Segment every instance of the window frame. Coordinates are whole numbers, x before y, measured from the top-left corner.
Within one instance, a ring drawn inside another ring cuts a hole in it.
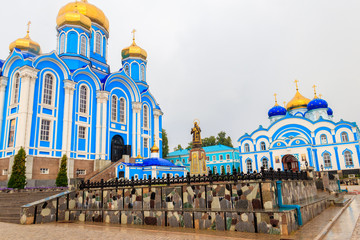
[[[230,160],[230,154],[226,154],[226,160]]]
[[[223,155],[221,153],[219,156],[219,160],[223,160]]]
[[[55,104],[54,97],[53,97],[55,93],[54,89],[55,77],[52,73],[46,72],[48,73],[45,73],[43,78],[42,95],[42,99],[41,103],[47,106],[54,106]],[[48,85],[47,82],[47,78],[48,76],[51,77],[51,84],[50,88],[44,88]],[[50,103],[46,102],[47,99],[48,101],[49,99]]]
[[[42,118],[44,119],[41,119],[40,129],[40,133],[39,137],[40,141],[47,142],[51,142],[51,135],[50,137],[51,133],[52,125],[52,120],[46,119]],[[47,122],[49,123],[47,127],[48,127],[48,129],[44,129],[43,127],[45,122]],[[47,132],[49,133],[46,133]]]
[[[66,35],[67,34],[63,33],[60,35],[59,44],[59,54],[61,54],[65,53],[65,49]]]
[[[253,173],[252,163],[253,162],[249,159],[247,160],[246,161],[247,171],[251,173],[252,171]]]
[[[217,166],[213,166],[213,174],[217,174],[218,173]]]
[[[266,151],[266,146],[265,142],[261,141],[263,142],[260,142],[260,147],[261,151]]]
[[[50,171],[49,172],[49,168],[40,168],[40,174],[43,175],[48,175]]]
[[[117,115],[118,109],[118,99],[116,95],[112,95],[111,100],[111,121],[116,122],[117,122],[118,118],[118,113]]]
[[[102,57],[101,49],[102,41],[102,37],[100,32],[96,32],[95,35],[94,46],[95,44],[94,49],[94,51],[95,53],[101,55]]]
[[[328,142],[326,134],[321,134],[320,137],[320,143],[321,145],[328,144]]]
[[[85,84],[81,84],[79,87],[79,101],[78,112],[81,114],[85,115],[89,115],[89,99],[90,95],[89,92],[89,87]],[[83,100],[82,97],[82,89],[85,89],[85,100]],[[82,111],[82,110],[85,105],[85,110],[86,111]],[[83,102],[85,101],[85,104]],[[84,106],[81,105],[83,104]]]
[[[8,140],[7,147],[11,148],[15,146],[15,134],[16,122],[16,118],[12,118],[14,119],[10,119],[9,124],[9,129]]]
[[[231,169],[230,165],[226,165],[226,173],[231,173]]]
[[[80,35],[80,45],[79,43],[80,47],[79,54],[83,56],[87,57],[87,39],[85,35]]]
[[[142,63],[142,65],[140,65],[140,79],[141,81],[145,81],[145,67]]]
[[[86,169],[77,169],[76,172],[76,176],[81,175],[86,175]]]
[[[149,140],[148,142],[149,138],[145,138],[147,137],[143,138],[143,147],[145,148],[149,148]]]
[[[331,168],[332,166],[331,161],[331,157],[329,153],[327,152],[326,152],[323,154],[324,168]]]
[[[340,134],[341,138],[341,142],[349,142],[349,136],[347,132],[343,132]],[[345,139],[343,138],[346,137]]]
[[[250,152],[250,145],[247,143],[245,143],[244,148],[244,152]]]
[[[119,119],[120,123],[125,124],[126,124],[126,99],[124,97],[120,97],[119,102]],[[122,111],[122,107],[123,109],[123,114]]]
[[[212,158],[213,161],[216,161],[216,155],[213,155]]]
[[[354,166],[354,162],[353,159],[352,154],[349,150],[345,150],[344,153],[344,158],[346,167],[347,166]],[[352,164],[348,164],[348,161],[352,161],[350,163]]]
[[[269,167],[268,163],[268,159],[264,157],[263,159],[262,157],[262,165],[266,171]],[[264,163],[266,162],[266,167]]]
[[[19,104],[20,88],[20,79],[21,81],[20,73],[18,72],[16,72],[13,79],[13,85],[11,101],[11,105],[15,105]]]
[[[129,64],[125,64],[124,69],[124,73],[125,71],[126,75],[130,76],[130,68]]]
[[[150,124],[149,115],[149,108],[145,103],[143,106],[143,128],[145,129],[149,129]]]
[[[86,139],[87,133],[87,127],[83,126],[78,126],[78,139]],[[81,128],[82,129],[84,130],[82,134]]]

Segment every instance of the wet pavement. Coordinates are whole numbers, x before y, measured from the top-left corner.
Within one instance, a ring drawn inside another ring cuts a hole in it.
[[[325,226],[332,222],[333,218],[340,213],[342,207],[330,207],[321,214],[300,228],[300,230],[288,236],[235,232],[223,231],[201,230],[168,227],[164,228],[148,226],[128,225],[88,224],[80,223],[59,223],[32,225],[23,225],[4,223],[0,223],[0,239],[20,239],[24,240],[29,239],[68,240],[77,239],[121,239],[138,240],[156,239],[163,240],[167,239],[176,240],[180,239],[199,240],[232,239],[246,239],[275,240],[296,239],[303,240],[314,239],[321,234]],[[332,226],[329,232],[323,239],[360,239],[360,195],[357,195]],[[349,187],[350,192],[354,189],[360,189],[360,186]]]

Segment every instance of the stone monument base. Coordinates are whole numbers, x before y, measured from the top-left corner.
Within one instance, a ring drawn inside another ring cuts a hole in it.
[[[190,168],[190,174],[191,176],[196,175],[207,175],[208,173],[206,163],[206,155],[205,151],[201,148],[194,148],[192,149],[191,149],[189,154]]]

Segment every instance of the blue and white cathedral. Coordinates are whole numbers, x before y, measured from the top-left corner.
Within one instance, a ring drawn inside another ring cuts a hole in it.
[[[275,105],[268,112],[268,116],[270,121],[270,125],[267,129],[261,126],[250,134],[245,134],[238,139],[240,162],[241,169],[245,172],[261,171],[261,167],[297,171],[308,167],[312,167],[317,171],[328,171],[332,173],[346,174],[360,174],[360,153],[359,140],[360,132],[356,123],[342,120],[338,121],[333,121],[333,111],[328,105],[327,101],[317,96],[314,85],[314,98],[311,100],[301,95],[298,89],[297,80],[296,83],[296,92],[294,98],[286,104],[286,108],[278,105],[275,94]]]
[[[72,177],[76,173],[85,175],[95,170],[105,161],[115,162],[125,155],[134,157],[139,154],[145,158],[150,157],[150,149],[153,143],[159,146],[161,157],[162,141],[162,112],[154,96],[150,93],[146,71],[147,67],[147,52],[135,44],[135,36],[131,45],[122,50],[122,69],[111,73],[107,61],[108,55],[109,21],[103,12],[86,0],[69,3],[61,8],[57,17],[57,50],[49,53],[42,53],[40,45],[31,39],[28,31],[25,37],[18,39],[10,44],[10,55],[4,60],[0,60],[0,180],[6,180],[5,176],[10,174],[13,157],[22,146],[27,154],[27,174],[29,179],[55,179],[58,169],[58,161],[51,160],[61,158],[65,153],[70,160],[69,173]]]

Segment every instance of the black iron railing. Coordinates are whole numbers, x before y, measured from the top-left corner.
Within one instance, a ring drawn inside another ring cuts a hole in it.
[[[105,188],[133,187],[136,186],[168,185],[179,184],[187,184],[189,185],[195,183],[216,183],[233,181],[235,183],[239,181],[250,180],[295,180],[308,180],[306,171],[298,171],[294,172],[285,170],[284,172],[279,169],[275,171],[271,168],[268,170],[266,170],[262,167],[260,172],[237,173],[236,169],[233,170],[233,174],[213,174],[210,170],[208,176],[204,175],[190,176],[189,171],[186,176],[182,177],[170,177],[170,174],[167,174],[167,176],[162,178],[151,178],[150,174],[148,179],[134,179],[134,176],[130,179],[116,179],[111,181],[105,182],[102,178],[100,182],[90,182],[89,180],[86,182],[82,181],[79,186],[80,189]]]

